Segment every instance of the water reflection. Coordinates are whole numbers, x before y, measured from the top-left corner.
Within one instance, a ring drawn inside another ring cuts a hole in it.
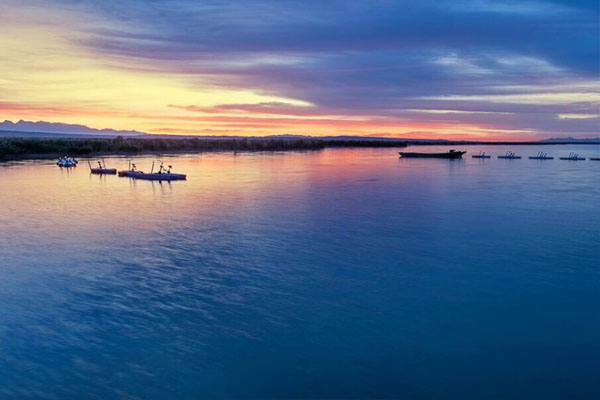
[[[475,399],[494,393],[503,398],[566,397],[598,394],[595,378],[600,323],[592,318],[600,301],[600,277],[596,265],[600,239],[600,163],[495,159],[510,149],[500,146],[485,150],[495,158],[486,161],[468,157],[481,149],[472,147],[463,161],[399,159],[395,149],[340,149],[312,152],[213,154],[160,157],[188,176],[188,181],[159,182],[90,174],[84,160],[70,171],[61,170],[51,161],[13,163],[0,171],[2,213],[0,223],[0,398],[233,398],[320,397],[464,398],[466,384]],[[590,156],[597,146],[541,148],[556,156],[574,151]],[[108,166],[126,170],[127,157],[105,158]],[[154,157],[133,157],[140,169],[149,171]],[[537,153],[538,147],[511,149],[524,156]]]

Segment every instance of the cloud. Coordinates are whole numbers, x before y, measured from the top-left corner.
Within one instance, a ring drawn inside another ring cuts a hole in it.
[[[25,0],[21,2],[6,0],[13,7],[27,7],[21,18],[32,14],[41,25],[44,15],[65,16],[67,29],[60,36],[96,62],[113,71],[160,78],[166,94],[153,90],[153,99],[164,98],[165,118],[152,124],[170,120],[221,124],[232,123],[280,128],[282,123],[327,126],[333,130],[370,124],[381,126],[397,125],[405,131],[417,125],[447,124],[511,131],[525,130],[539,136],[562,131],[587,133],[594,130],[594,118],[561,118],[557,115],[598,115],[600,96],[597,84],[600,70],[599,2],[595,1],[540,0],[507,1],[476,0],[452,1],[370,1],[262,0],[248,1],[120,0]],[[192,94],[218,90],[232,90],[230,101],[225,94],[211,102],[195,102]],[[238,99],[233,91],[256,94],[254,102]],[[188,92],[167,90],[169,82],[176,82]],[[206,115],[187,118],[192,112]],[[212,129],[200,126],[186,129]]]

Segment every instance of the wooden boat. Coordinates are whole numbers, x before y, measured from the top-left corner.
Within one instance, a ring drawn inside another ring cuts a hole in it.
[[[530,156],[529,159],[540,160],[552,160],[555,158],[547,156],[547,153],[543,152],[537,152],[539,153],[535,156]]]
[[[523,157],[519,156],[516,156],[514,152],[512,152],[508,151],[504,156],[498,156],[499,159],[520,159]]]
[[[462,155],[466,153],[466,151],[457,151],[453,149],[445,153],[428,153],[406,152],[398,152],[402,158],[436,158],[453,159],[462,158]]]
[[[479,154],[473,155],[472,154],[472,158],[487,159],[492,157],[490,155],[486,155],[485,152],[480,152]]]
[[[585,158],[579,157],[579,155],[577,153],[571,152],[568,157],[560,157],[560,160],[567,160],[574,161],[585,160]]]

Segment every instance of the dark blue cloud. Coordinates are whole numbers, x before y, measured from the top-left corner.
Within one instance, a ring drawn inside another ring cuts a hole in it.
[[[185,59],[202,59],[216,54],[265,52],[270,53],[320,53],[369,50],[398,51],[420,49],[454,49],[463,53],[477,53],[482,51],[509,52],[543,58],[555,64],[586,73],[597,73],[599,64],[598,12],[587,2],[494,2],[489,4],[478,1],[461,2],[425,1],[356,1],[350,2],[292,1],[188,2],[177,0],[151,1],[110,1],[86,2],[87,6],[120,24],[126,24],[123,30],[104,30],[91,44],[115,52],[152,58],[166,58],[176,55]]]

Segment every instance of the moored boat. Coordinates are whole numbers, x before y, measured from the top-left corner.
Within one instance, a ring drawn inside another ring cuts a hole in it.
[[[523,157],[515,155],[515,153],[513,152],[507,151],[507,153],[503,156],[498,156],[499,159],[520,159]]]
[[[398,152],[402,158],[435,158],[454,159],[461,158],[467,151],[457,151],[453,149],[449,151],[444,153],[429,153],[407,152]]]
[[[571,152],[568,157],[560,157],[560,160],[564,160],[575,161],[585,160],[585,158],[581,157],[579,157],[578,153]]]
[[[135,164],[130,163],[128,170],[119,171],[118,175],[122,177],[128,177],[136,179],[149,180],[165,181],[180,180],[186,180],[187,178],[186,174],[181,174],[171,173],[172,166],[168,165],[168,169],[163,167],[163,162],[160,163],[159,171],[155,173],[153,172],[154,168],[154,162],[153,162],[151,171],[150,173],[146,173],[142,171],[138,171]]]
[[[78,161],[73,158],[64,156],[59,158],[59,159],[56,163],[57,166],[62,167],[68,168],[77,166]]]
[[[136,173],[140,172],[143,173],[142,171],[138,171],[136,165],[130,161],[129,160],[128,168],[129,169],[125,170],[118,171],[118,176],[121,177],[130,177]]]
[[[93,168],[88,160],[88,164],[90,168],[90,172],[93,174],[108,174],[113,175],[117,173],[117,169],[115,168],[106,168],[106,165],[103,159],[101,164],[100,160],[96,163],[98,163],[98,167]]]
[[[157,173],[146,173],[139,171],[131,171],[126,175],[120,175],[125,176],[136,179],[149,180],[167,181],[176,180],[186,180],[186,174],[165,173],[167,172]]]
[[[535,156],[530,156],[529,159],[540,160],[553,160],[554,158],[547,155],[547,153],[543,152],[537,152],[539,153]]]
[[[108,174],[112,175],[117,174],[117,169],[115,168],[112,169],[108,168],[91,168],[91,170],[90,170],[92,174]]]

